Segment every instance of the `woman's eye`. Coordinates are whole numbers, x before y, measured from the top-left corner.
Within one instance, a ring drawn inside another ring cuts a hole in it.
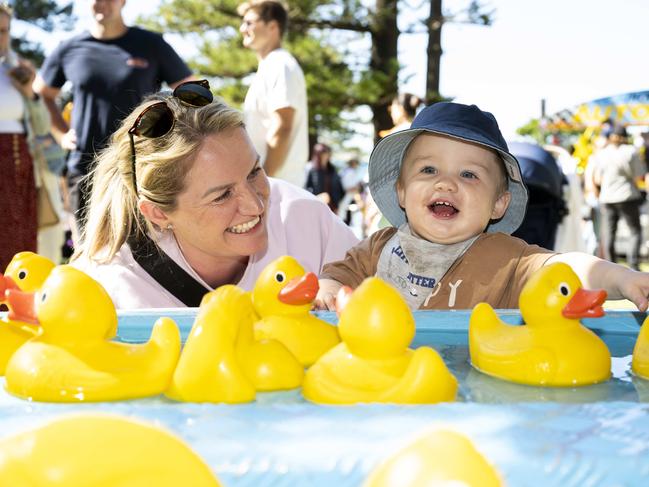
[[[254,169],[251,172],[248,176],[248,179],[251,180],[258,176],[260,173],[262,169],[261,166],[259,166]]]
[[[212,201],[217,202],[221,202],[229,198],[232,194],[232,190],[229,189]]]
[[[477,178],[476,174],[470,171],[462,171],[461,176],[461,177],[466,178],[473,179]]]

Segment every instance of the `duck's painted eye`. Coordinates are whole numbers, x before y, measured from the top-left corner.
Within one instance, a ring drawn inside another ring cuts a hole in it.
[[[40,298],[41,304],[43,301],[44,303],[47,298],[47,293],[42,293],[40,297]]]
[[[559,286],[559,290],[562,295],[566,296],[570,295],[571,290],[570,289],[569,285],[565,283],[561,283]]]
[[[286,279],[285,273],[280,271],[275,274],[275,280],[279,283],[281,283],[285,281]]]
[[[27,277],[28,273],[29,272],[25,269],[21,269],[18,273],[18,279],[23,280]]]

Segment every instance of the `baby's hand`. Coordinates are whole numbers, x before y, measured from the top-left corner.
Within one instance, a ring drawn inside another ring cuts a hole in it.
[[[318,310],[323,310],[336,311],[336,295],[338,291],[342,286],[340,282],[330,279],[319,279],[319,290],[314,302],[314,308]]]
[[[636,271],[624,267],[624,270],[615,275],[614,280],[620,294],[625,298],[633,302],[641,312],[646,311],[649,305],[648,294],[649,296],[649,273]]]

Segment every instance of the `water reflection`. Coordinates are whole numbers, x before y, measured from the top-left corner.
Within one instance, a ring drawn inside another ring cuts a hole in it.
[[[612,379],[603,383],[588,386],[574,387],[543,387],[524,385],[506,381],[489,376],[472,368],[467,375],[463,384],[463,391],[466,401],[485,403],[539,402],[584,403],[606,401],[638,401],[638,396],[634,388],[628,381],[622,381],[618,379]]]

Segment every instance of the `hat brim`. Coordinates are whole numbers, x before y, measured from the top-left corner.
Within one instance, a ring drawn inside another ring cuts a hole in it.
[[[521,224],[525,215],[528,197],[528,192],[523,182],[519,165],[516,159],[512,155],[484,142],[443,132],[417,128],[400,131],[392,134],[379,141],[372,152],[369,163],[369,187],[371,195],[380,211],[393,226],[398,227],[406,222],[406,214],[399,204],[396,185],[401,169],[401,163],[406,150],[414,138],[422,133],[433,133],[480,145],[498,152],[504,161],[508,176],[508,190],[511,194],[511,199],[508,207],[502,218],[491,222],[485,230],[490,233],[502,232],[508,234],[513,233]]]

